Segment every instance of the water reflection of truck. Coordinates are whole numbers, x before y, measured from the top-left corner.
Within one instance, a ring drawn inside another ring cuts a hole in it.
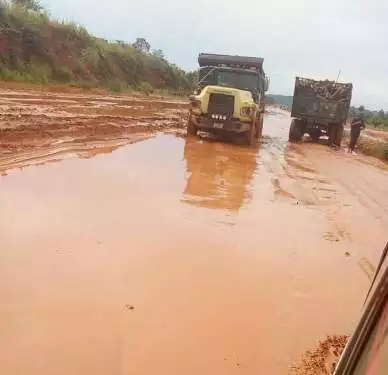
[[[348,83],[340,83],[332,81],[319,81],[298,77],[296,78],[291,116],[293,117],[289,132],[289,139],[291,142],[300,141],[305,133],[309,134],[313,141],[317,141],[321,136],[325,135],[329,136],[329,145],[340,145],[343,135],[344,125],[347,119],[352,95],[352,84]]]
[[[363,312],[355,330],[348,343],[342,355],[335,371],[334,375],[388,375],[388,259],[387,255],[388,251],[388,243],[379,262],[376,273],[365,304]]]
[[[268,82],[263,69],[263,58],[209,54],[200,54],[198,60],[200,66],[198,86],[195,95],[190,96],[190,110],[187,131],[188,135],[196,135],[199,130],[215,133],[225,133],[243,136],[246,144],[252,145],[256,144],[256,139],[261,137],[263,125],[264,107],[264,96],[268,88]]]
[[[193,138],[189,138],[185,140],[184,157],[186,162],[187,180],[183,201],[186,203],[201,207],[226,210],[237,211],[241,208],[245,201],[250,195],[249,185],[251,182],[257,165],[256,160],[256,150],[243,148],[221,143],[213,142],[201,142]]]

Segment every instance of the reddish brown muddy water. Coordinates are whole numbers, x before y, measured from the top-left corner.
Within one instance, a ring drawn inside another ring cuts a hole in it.
[[[363,157],[351,157],[319,145],[307,143],[292,146],[287,143],[287,132],[290,120],[286,114],[273,112],[266,117],[263,142],[254,149],[203,138],[184,138],[177,132],[154,135],[146,129],[136,143],[124,145],[122,134],[111,143],[107,134],[90,148],[68,143],[64,158],[63,143],[38,145],[46,154],[37,156],[37,148],[12,147],[0,160],[3,175],[0,179],[0,297],[2,301],[0,308],[0,373],[5,375],[104,375],[287,374],[291,365],[328,335],[350,333],[358,315],[379,255],[387,238],[388,212],[388,171],[382,164]]]

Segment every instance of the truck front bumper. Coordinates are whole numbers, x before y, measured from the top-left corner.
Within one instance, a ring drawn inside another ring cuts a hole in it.
[[[240,120],[235,118],[224,120],[216,120],[212,119],[205,115],[198,115],[192,114],[192,120],[198,128],[207,131],[224,131],[229,132],[242,133],[246,132],[250,130],[252,125],[252,121],[250,122],[244,122]]]

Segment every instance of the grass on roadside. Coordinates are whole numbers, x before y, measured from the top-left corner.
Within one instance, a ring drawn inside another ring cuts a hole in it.
[[[373,139],[369,137],[361,135],[358,141],[357,148],[358,150],[366,155],[375,157],[388,163],[388,142],[383,140]],[[345,141],[348,145],[349,139],[349,131],[345,131]]]

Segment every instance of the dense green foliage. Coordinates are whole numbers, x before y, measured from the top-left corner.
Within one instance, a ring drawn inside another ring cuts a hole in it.
[[[388,113],[383,110],[377,111],[372,111],[367,109],[363,106],[359,106],[358,108],[352,107],[350,111],[350,117],[352,117],[359,113],[363,113],[365,117],[367,125],[371,127],[378,128],[386,130],[388,130]]]
[[[133,44],[120,41],[110,42],[90,35],[86,29],[73,23],[59,21],[51,19],[42,9],[38,0],[15,0],[11,3],[0,0],[0,79],[38,83],[59,82],[76,84],[85,87],[92,87],[103,86],[114,91],[119,91],[130,89],[140,90],[150,93],[155,89],[167,90],[174,93],[186,93],[193,89],[194,73],[187,73],[166,60],[161,50],[151,51],[151,45],[143,38],[138,38]]]

